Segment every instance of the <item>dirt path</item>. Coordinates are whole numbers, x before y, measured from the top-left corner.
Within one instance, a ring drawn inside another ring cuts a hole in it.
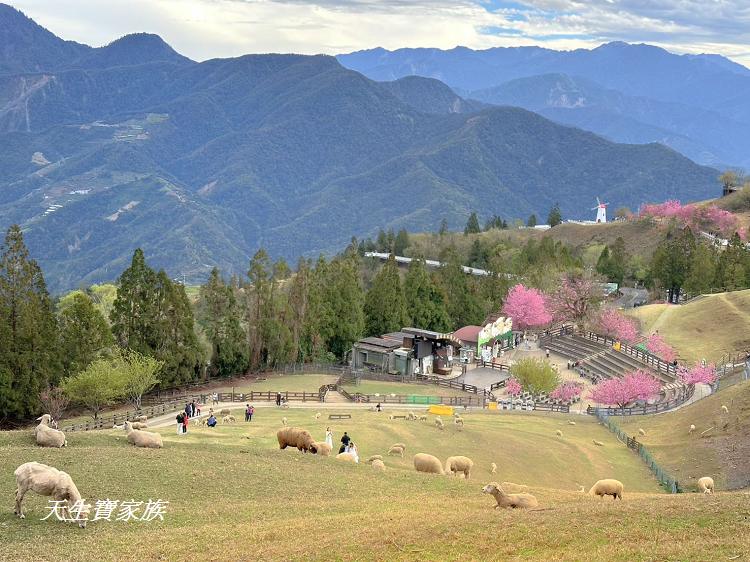
[[[676,308],[675,306],[667,306],[661,313],[657,319],[655,320],[650,329],[652,333],[660,330],[662,326],[666,323]]]

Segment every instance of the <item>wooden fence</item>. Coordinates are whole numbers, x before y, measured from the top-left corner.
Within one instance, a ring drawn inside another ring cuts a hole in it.
[[[677,396],[667,401],[645,406],[625,408],[611,407],[598,407],[588,406],[586,412],[588,415],[620,416],[643,415],[659,413],[674,409],[689,400],[694,395],[695,389],[695,385],[688,385],[683,387]]]

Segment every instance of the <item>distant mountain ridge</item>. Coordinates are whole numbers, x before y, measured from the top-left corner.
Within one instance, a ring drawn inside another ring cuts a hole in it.
[[[376,80],[394,80],[411,74],[440,79],[463,96],[491,103],[515,105],[539,112],[556,121],[585,128],[619,142],[661,142],[702,163],[719,166],[740,166],[750,168],[750,139],[741,132],[750,124],[750,69],[718,55],[676,55],[655,46],[614,42],[590,50],[558,51],[534,47],[498,48],[476,51],[461,47],[445,51],[437,49],[368,50],[337,56],[343,65]],[[584,88],[588,96],[599,95],[597,102],[571,107],[561,106],[555,90],[559,85],[541,77],[562,76],[577,88]]]
[[[180,56],[156,36],[136,33],[100,49],[71,45],[78,57],[67,63],[46,52],[66,43],[0,4],[0,23],[14,17],[16,28],[0,32],[25,46],[31,36],[43,37],[20,71],[0,75],[0,225],[21,224],[34,257],[38,258],[54,291],[115,278],[125,266],[136,246],[142,247],[152,264],[191,282],[201,282],[214,265],[229,273],[244,274],[251,255],[262,245],[275,257],[295,258],[340,250],[352,236],[369,236],[382,227],[434,230],[444,217],[452,227],[461,227],[472,210],[513,219],[535,213],[542,218],[556,201],[568,217],[587,213],[596,195],[606,198],[613,207],[669,198],[702,199],[718,191],[715,169],[698,165],[662,145],[619,145],[579,129],[562,126],[523,109],[493,106],[459,97],[439,80],[409,77],[392,82],[375,82],[326,56],[254,55],[196,63]],[[1,53],[18,51],[15,43],[0,46],[0,68],[12,68]]]

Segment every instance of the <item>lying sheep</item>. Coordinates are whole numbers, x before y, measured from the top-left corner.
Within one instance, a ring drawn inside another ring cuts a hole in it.
[[[596,446],[604,446],[604,443],[596,440],[592,440],[593,442]]]
[[[395,445],[391,447],[390,448],[387,454],[390,455],[397,455],[403,458],[404,454],[404,448]]]
[[[225,424],[231,424],[236,422],[235,416],[231,415],[227,415],[222,418],[222,423]]]
[[[277,437],[280,449],[284,449],[288,446],[295,447],[300,451],[307,453],[309,451],[315,455],[317,452],[317,445],[308,431],[301,428],[291,427],[285,427],[278,430]]]
[[[382,460],[375,459],[372,463],[372,468],[375,470],[382,471],[386,471],[386,467]]]
[[[36,420],[40,422],[35,428],[34,433],[36,442],[39,446],[46,447],[53,447],[60,448],[68,445],[63,432],[51,427],[52,419],[49,414],[45,414]]]
[[[722,405],[721,408],[722,412],[728,415],[729,411],[726,405]]]
[[[219,415],[222,416],[226,416],[231,414],[231,410],[227,408],[226,408],[219,410]]]
[[[285,417],[283,417],[281,421],[283,426],[287,426],[288,422],[287,418]]]
[[[691,434],[695,431],[696,427],[694,424],[691,424],[688,433]]]
[[[135,422],[129,422],[131,423],[131,427],[136,430],[140,430],[148,428],[148,424],[147,423],[134,421]]]
[[[327,457],[331,455],[332,447],[328,443],[322,442],[315,442],[314,445],[319,455]]]
[[[69,474],[52,467],[36,462],[28,462],[21,465],[14,471],[17,487],[15,495],[15,506],[14,513],[23,520],[25,516],[22,511],[22,502],[26,493],[30,490],[42,496],[50,496],[56,501],[65,501],[66,505],[62,509],[64,519],[69,519],[68,509],[79,502],[83,503],[81,495]],[[90,507],[84,504],[77,514],[78,526],[85,529]]]
[[[646,435],[646,431],[641,428],[639,428],[638,431],[639,435],[644,436]]]
[[[467,481],[470,477],[470,473],[474,463],[470,458],[463,456],[453,456],[446,459],[445,470],[446,474],[450,473],[455,476],[459,473],[463,473]]]
[[[379,460],[382,461],[383,459],[382,455],[372,455],[365,460],[366,463],[371,463],[375,461],[375,460]]]
[[[352,453],[347,452],[344,452],[337,454],[335,458],[338,460],[342,460],[342,461],[354,463],[358,463],[358,460],[356,456]]]
[[[315,419],[318,420],[319,420],[322,414],[319,412],[318,411],[315,415]]]
[[[568,425],[575,426],[576,424],[576,422],[571,420],[568,420]]]
[[[148,419],[146,415],[142,415],[135,417],[133,421],[138,422],[147,422],[147,418]]]
[[[713,494],[714,490],[714,480],[710,477],[701,477],[697,482],[699,490],[705,494]]]
[[[596,482],[589,491],[589,495],[595,496],[599,496],[603,499],[606,495],[611,495],[615,501],[618,497],[621,501],[624,487],[620,481],[613,479],[604,479]]]
[[[503,508],[530,508],[538,506],[538,502],[533,495],[525,493],[519,493],[507,494],[498,483],[492,482],[483,487],[482,492],[484,493],[491,494],[495,497],[497,504],[494,509]]]
[[[560,429],[556,430],[556,436],[561,437],[563,437],[563,433]]]
[[[436,427],[441,430],[444,430],[444,424],[441,418],[439,417],[440,416],[436,417],[434,422]]]
[[[421,472],[444,475],[442,464],[439,459],[432,455],[423,453],[419,453],[414,456],[413,461],[416,471]]]
[[[501,485],[503,489],[513,492],[527,492],[529,488],[527,485],[518,484],[511,482],[507,482],[503,481]]]
[[[497,470],[497,466],[495,462],[491,463],[490,470],[491,474],[496,474]]]
[[[131,422],[124,422],[124,429],[127,433],[127,441],[137,447],[150,448],[163,448],[162,438],[160,434],[146,431],[133,429]]]

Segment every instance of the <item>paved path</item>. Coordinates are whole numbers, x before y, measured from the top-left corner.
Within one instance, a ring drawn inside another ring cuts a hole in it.
[[[634,308],[637,303],[639,305],[648,303],[648,293],[646,289],[641,289],[625,287],[621,287],[619,290],[622,296],[614,302],[616,306],[624,308]]]

